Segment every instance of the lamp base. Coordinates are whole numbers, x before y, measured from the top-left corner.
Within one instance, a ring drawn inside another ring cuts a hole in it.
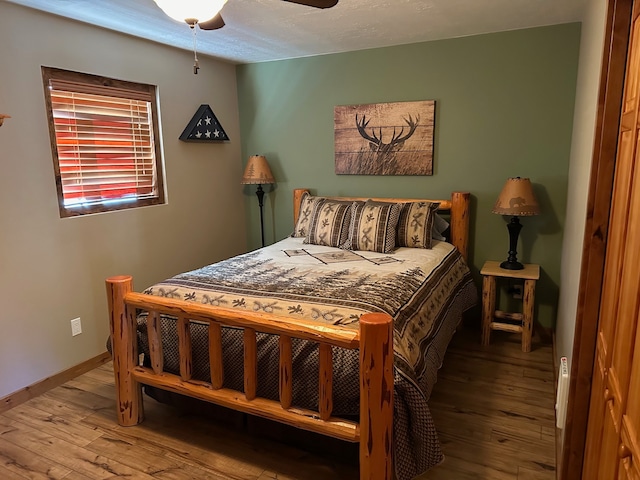
[[[501,263],[500,266],[502,269],[513,270],[520,270],[524,269],[524,265],[517,261],[517,252],[516,250],[520,231],[522,227],[517,216],[513,216],[507,225],[510,242],[510,247],[507,260]]]
[[[260,211],[260,217],[261,235],[262,247],[266,246],[265,245],[264,235],[263,218],[263,204],[264,192],[262,188],[261,184],[258,184],[256,194],[258,198],[259,207]]]
[[[516,261],[512,261],[506,260],[500,264],[500,268],[510,270],[520,270],[524,269],[524,265],[521,263]]]

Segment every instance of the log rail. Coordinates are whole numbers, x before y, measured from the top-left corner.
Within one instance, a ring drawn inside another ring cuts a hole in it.
[[[360,443],[360,479],[389,480],[393,478],[392,459],[393,395],[393,334],[392,319],[388,314],[370,313],[361,316],[359,330],[280,317],[276,315],[209,306],[133,292],[132,276],[117,276],[106,279],[116,388],[117,416],[120,426],[134,426],[144,419],[141,384],[146,384],[340,439]],[[332,347],[360,350],[360,422],[355,422],[332,416],[333,400],[333,382]],[[319,343],[319,412],[292,406],[292,337]],[[257,384],[256,332],[279,335],[280,359],[279,402],[256,396]],[[223,388],[224,373],[222,365],[221,326],[244,328],[244,392]],[[192,344],[189,324],[194,321],[208,324],[211,382],[192,379]],[[176,375],[164,371],[162,343],[160,336],[160,315],[169,315],[177,318],[176,326],[179,340],[180,374]],[[150,351],[150,367],[139,366],[136,327],[136,317],[140,310],[148,312],[147,327]]]

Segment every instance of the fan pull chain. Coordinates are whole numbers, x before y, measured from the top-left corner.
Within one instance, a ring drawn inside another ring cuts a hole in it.
[[[196,27],[195,23],[190,25],[191,28],[193,32],[193,40],[194,58],[193,74],[198,74],[199,66],[199,64],[197,56],[197,48]]]

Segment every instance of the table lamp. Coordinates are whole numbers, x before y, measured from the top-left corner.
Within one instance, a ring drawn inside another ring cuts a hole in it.
[[[252,155],[249,159],[242,177],[241,184],[256,184],[258,185],[256,193],[258,200],[260,211],[261,239],[263,248],[265,245],[263,223],[263,204],[264,192],[262,188],[262,184],[274,184],[275,180],[269,166],[266,157],[261,155]]]
[[[509,250],[507,260],[500,264],[500,268],[511,270],[519,270],[524,268],[523,264],[517,261],[517,246],[519,233],[522,227],[519,220],[519,216],[527,216],[538,215],[540,212],[539,206],[534,194],[531,182],[528,178],[513,177],[507,180],[492,210],[493,214],[508,215],[513,216],[507,226],[509,233]]]

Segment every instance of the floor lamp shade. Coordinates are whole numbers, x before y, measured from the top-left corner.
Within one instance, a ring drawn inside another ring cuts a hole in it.
[[[528,178],[514,177],[507,180],[492,210],[493,214],[508,215],[512,217],[507,226],[509,232],[510,246],[507,260],[501,263],[501,268],[512,270],[519,270],[524,268],[523,264],[517,261],[517,246],[519,233],[522,227],[519,220],[519,216],[531,216],[540,214],[540,209],[536,198],[534,194],[531,182]]]
[[[269,166],[266,157],[259,155],[252,155],[249,159],[244,171],[241,181],[241,184],[257,184],[258,186],[256,193],[258,200],[260,212],[261,239],[263,248],[265,246],[263,222],[263,204],[264,192],[261,185],[268,184],[274,184],[275,180]]]
[[[259,184],[257,185],[271,184],[275,183],[275,180],[265,156],[259,155],[252,155],[249,159],[244,171],[243,178],[242,176],[241,184]]]

